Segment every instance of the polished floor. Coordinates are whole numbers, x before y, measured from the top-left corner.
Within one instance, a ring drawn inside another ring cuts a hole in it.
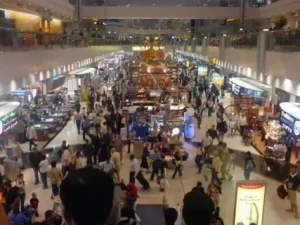
[[[191,155],[186,163],[184,163],[184,172],[181,180],[178,178],[174,180],[169,179],[172,171],[168,171],[168,178],[166,192],[164,193],[160,192],[155,181],[150,182],[151,190],[147,191],[143,191],[138,183],[140,197],[138,201],[139,204],[161,204],[165,195],[170,207],[177,207],[182,205],[182,201],[184,194],[191,190],[197,181],[201,181],[204,185],[205,188],[209,183],[204,179],[204,175],[210,176],[210,170],[205,167],[202,174],[196,174],[196,169],[193,161],[195,150],[190,144],[186,143],[185,148]],[[267,190],[265,202],[264,224],[268,224],[279,225],[283,224],[288,225],[299,224],[299,220],[297,220],[290,214],[285,212],[285,209],[289,207],[288,201],[280,200],[277,196],[276,189],[279,184],[280,183],[257,174],[252,174],[252,180],[264,180],[267,184]],[[243,179],[243,172],[240,167],[236,167],[230,171],[235,178],[231,181],[223,181],[223,193],[221,205],[221,217],[225,220],[225,224],[232,224],[233,220],[234,208],[236,181]],[[36,192],[40,200],[40,204],[39,209],[42,215],[44,211],[53,207],[53,203],[50,197],[51,193],[50,189],[43,190],[41,185],[34,185],[33,172],[30,168],[24,171],[26,186],[27,199],[29,199],[32,192]],[[129,163],[128,154],[123,154],[125,155],[121,172],[121,176],[126,181],[128,181],[129,173]],[[300,204],[300,196],[298,196],[298,201]]]
[[[167,179],[167,187],[165,192],[160,192],[156,182],[150,182],[151,190],[147,191],[143,191],[138,183],[140,197],[138,201],[139,204],[162,204],[165,197],[170,207],[180,208],[184,194],[191,190],[195,186],[196,182],[201,181],[205,188],[208,184],[203,175],[210,176],[210,170],[204,167],[202,174],[197,174],[193,159],[195,154],[195,149],[192,144],[185,143],[184,148],[190,153],[190,157],[184,164],[184,171],[182,179]],[[267,184],[267,191],[265,201],[264,224],[281,225],[292,225],[299,224],[299,220],[295,219],[292,214],[285,212],[289,205],[289,201],[277,198],[276,189],[280,183],[274,180],[258,174],[253,173],[251,179],[254,180],[264,180]],[[235,198],[236,181],[243,180],[243,172],[239,166],[235,166],[235,168],[230,171],[235,178],[231,181],[224,181],[223,186],[223,193],[221,205],[221,215],[226,225],[233,225]],[[41,185],[34,185],[33,172],[30,168],[24,171],[26,183],[27,200],[29,200],[31,193],[36,192],[40,200],[40,211],[42,216],[44,211],[53,207],[53,203],[50,197],[51,193],[50,189],[43,190]],[[60,145],[63,140],[66,140],[70,145],[82,143],[82,136],[78,135],[76,131],[75,124],[71,120],[62,131],[47,147],[56,147]],[[259,155],[253,147],[243,145],[239,136],[233,137],[224,137],[229,147],[242,152],[246,151],[250,151],[254,154]],[[196,135],[192,141],[201,141],[202,136],[211,125],[216,123],[215,115],[208,118],[205,113],[200,131],[197,128]],[[121,177],[128,182],[129,172],[129,158],[127,153],[124,153],[125,156],[121,172]],[[225,98],[223,101],[225,106],[230,99]],[[170,178],[172,171],[168,171],[168,178]],[[298,194],[298,202],[300,206],[300,197]],[[181,224],[179,220],[177,224]]]

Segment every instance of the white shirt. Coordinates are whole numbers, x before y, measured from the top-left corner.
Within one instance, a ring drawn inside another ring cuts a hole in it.
[[[69,165],[71,161],[71,154],[69,150],[65,149],[63,152],[61,159],[62,165],[65,166],[69,166]]]
[[[135,157],[132,161],[131,159],[130,166],[130,172],[138,172],[138,163],[136,158]]]
[[[39,163],[40,173],[47,173],[49,169],[49,164],[47,159],[43,160]]]
[[[241,126],[245,126],[247,123],[247,119],[244,115],[242,118],[242,115],[239,119],[239,125]]]
[[[115,165],[113,161],[110,161],[108,164],[107,161],[105,161],[100,163],[99,162],[100,169],[101,167],[103,171],[107,173],[110,173],[114,168],[115,170]]]
[[[37,139],[37,136],[35,128],[32,126],[31,126],[27,128],[26,137],[29,139],[34,139],[32,140]]]
[[[210,136],[206,137],[206,135],[202,140],[202,146],[205,147],[210,146],[212,143],[212,137]]]

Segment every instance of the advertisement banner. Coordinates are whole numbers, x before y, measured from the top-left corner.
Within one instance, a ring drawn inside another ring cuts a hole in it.
[[[206,65],[199,65],[198,68],[198,76],[207,76],[208,74],[208,66]]]
[[[266,182],[262,181],[238,181],[237,184],[236,191],[235,208],[234,221],[234,225],[247,225],[252,224],[259,225],[263,225],[264,205],[265,201],[266,187]]]

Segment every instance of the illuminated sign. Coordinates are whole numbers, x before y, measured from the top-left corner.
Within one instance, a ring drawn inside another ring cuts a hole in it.
[[[0,134],[3,134],[1,133],[6,132],[12,128],[17,125],[17,117],[16,113],[12,112],[10,113],[9,113],[3,117],[1,118],[0,123]]]
[[[199,66],[198,67],[198,76],[207,76],[208,72],[208,66],[206,65],[201,65]]]
[[[299,137],[300,135],[300,121],[296,119],[286,112],[285,111],[281,111],[281,113],[280,122],[282,126],[287,132]]]
[[[234,225],[244,224],[248,224],[263,225],[264,205],[265,201],[266,187],[266,183],[262,181],[238,181],[237,184],[236,191],[235,208],[234,221]]]

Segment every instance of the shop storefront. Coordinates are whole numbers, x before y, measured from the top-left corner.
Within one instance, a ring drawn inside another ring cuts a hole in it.
[[[295,141],[295,145],[293,148],[291,157],[291,161],[292,163],[296,163],[297,159],[300,149],[300,103],[282,102],[284,103],[280,103],[280,117],[279,124],[281,125],[281,129],[278,128],[279,134],[277,131],[277,135],[282,144],[283,142],[284,144],[284,140],[287,135],[287,134],[291,134]]]
[[[229,82],[232,88],[233,104],[232,106],[226,109],[228,114],[231,112],[241,115],[245,115],[247,119],[247,123],[249,127],[249,129],[257,131],[257,134],[253,136],[253,141],[256,146],[263,152],[265,146],[264,142],[265,132],[266,127],[265,126],[267,119],[271,113],[270,114],[271,95],[272,97],[271,87],[267,85],[261,83],[247,78],[230,78]]]
[[[275,90],[277,97],[277,107],[275,107],[275,111],[278,112],[280,111],[280,103],[287,102],[291,101],[290,100],[290,93],[287,92],[280,89],[276,88],[276,92]]]

